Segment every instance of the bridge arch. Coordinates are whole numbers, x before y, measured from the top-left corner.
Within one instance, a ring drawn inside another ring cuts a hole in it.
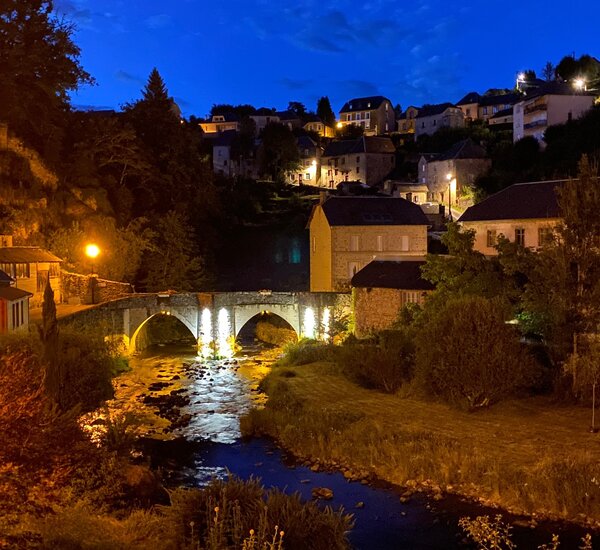
[[[300,338],[301,330],[300,316],[298,307],[290,305],[274,304],[250,304],[248,305],[236,305],[233,312],[234,322],[234,336],[237,338],[243,327],[252,319],[258,315],[265,313],[271,314],[281,318],[290,325]]]
[[[129,339],[129,354],[137,352],[137,343],[138,337],[143,327],[152,319],[156,317],[165,315],[177,319],[181,324],[187,328],[195,340],[197,340],[196,327],[191,324],[188,319],[176,312],[172,311],[159,311],[148,316],[138,325]]]

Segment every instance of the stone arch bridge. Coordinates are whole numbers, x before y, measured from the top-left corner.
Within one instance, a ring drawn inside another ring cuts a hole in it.
[[[121,339],[130,353],[136,351],[136,339],[142,328],[149,320],[157,315],[172,315],[186,326],[198,342],[198,350],[206,354],[216,351],[220,356],[227,356],[231,342],[249,320],[261,313],[275,314],[283,319],[295,330],[299,337],[328,339],[333,320],[350,312],[350,295],[333,293],[283,292],[260,291],[256,292],[191,293],[153,293],[137,294],[100,304],[62,318],[60,324],[100,326],[107,337]]]

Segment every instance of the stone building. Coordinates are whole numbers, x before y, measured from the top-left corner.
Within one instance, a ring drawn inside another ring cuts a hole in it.
[[[374,259],[382,259],[391,257],[424,256],[427,252],[427,234],[428,220],[420,207],[416,204],[400,198],[362,196],[358,197],[326,197],[323,192],[320,202],[313,207],[308,224],[310,236],[310,291],[315,292],[325,292],[346,291],[350,289],[350,281],[357,272]]]
[[[422,135],[431,135],[441,128],[449,127],[451,128],[464,126],[464,115],[461,109],[450,103],[445,103],[434,105],[425,105],[419,109],[415,123],[415,139]]]
[[[9,276],[4,271],[0,271],[0,334],[17,331],[26,331],[29,324],[29,300],[32,295],[30,292],[14,287],[15,280]]]
[[[340,111],[339,117],[339,125],[344,126],[353,124],[364,129],[365,135],[378,135],[396,131],[395,111],[390,100],[382,96],[372,96],[370,97],[354,98],[345,103]]]
[[[563,181],[546,181],[545,182],[523,183],[512,185],[501,191],[468,208],[458,221],[465,229],[475,231],[474,249],[488,256],[497,255],[497,250],[494,248],[500,235],[525,247],[535,250],[542,247],[551,240],[554,229],[560,222],[560,213],[557,197],[557,190]]]
[[[423,279],[421,275],[421,268],[425,263],[424,258],[406,258],[401,260],[386,259],[385,261],[375,260],[368,264],[354,275],[351,281],[353,295],[355,328],[355,335],[360,338],[365,337],[372,333],[390,328],[397,319],[403,307],[409,304],[423,305],[427,294],[435,288],[430,282]]]

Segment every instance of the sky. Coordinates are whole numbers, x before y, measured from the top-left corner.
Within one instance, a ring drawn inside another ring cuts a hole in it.
[[[241,103],[285,109],[289,101],[300,101],[313,111],[320,96],[327,95],[336,114],[350,98],[381,94],[404,107],[427,103],[456,102],[467,92],[514,86],[516,73],[529,68],[540,72],[547,61],[558,62],[564,55],[588,53],[600,57],[597,27],[600,16],[600,3],[596,0],[528,0],[270,0],[55,0],[55,11],[76,25],[74,39],[80,48],[82,65],[96,80],[96,85],[84,87],[72,96],[74,106],[118,109],[123,104],[138,99],[151,69],[156,66],[185,116],[205,116],[215,103]]]

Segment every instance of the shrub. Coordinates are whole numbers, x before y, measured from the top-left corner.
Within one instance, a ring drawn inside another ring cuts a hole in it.
[[[351,380],[366,388],[379,390],[388,393],[394,393],[405,382],[411,379],[414,363],[414,345],[409,331],[383,331],[378,337],[379,342],[360,343],[350,342],[341,347],[337,360],[345,375]]]
[[[279,346],[290,342],[294,344],[297,340],[296,332],[289,326],[281,326],[268,321],[259,321],[256,326],[256,338],[260,341]]]
[[[302,365],[320,361],[328,361],[333,358],[334,350],[334,346],[326,344],[310,339],[303,339],[295,343],[289,344],[285,347],[284,356],[278,363],[282,365]]]
[[[430,316],[416,337],[416,380],[418,385],[430,393],[454,404],[465,405],[470,409],[488,405],[532,385],[540,368],[520,343],[516,331],[504,321],[502,309],[496,301],[475,297],[465,297],[449,302],[437,312],[430,312]]]

